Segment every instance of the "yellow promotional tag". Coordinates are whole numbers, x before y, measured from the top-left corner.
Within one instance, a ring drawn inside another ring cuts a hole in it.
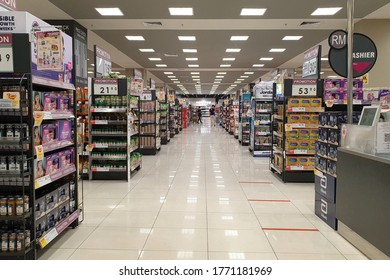
[[[37,161],[43,160],[44,156],[44,152],[43,147],[44,146],[40,145],[35,147],[37,159]]]
[[[260,121],[258,120],[257,120],[253,123],[257,126],[260,125]]]
[[[47,246],[47,242],[45,238],[43,238],[39,240],[40,245],[42,249],[46,247]]]
[[[36,179],[34,182],[34,188],[37,189],[40,187],[38,182]]]
[[[34,115],[34,126],[40,126],[42,123],[44,116],[44,112],[40,111],[39,112],[35,112]]]
[[[91,152],[92,152],[95,146],[94,144],[89,144],[87,145],[86,146],[86,151]]]

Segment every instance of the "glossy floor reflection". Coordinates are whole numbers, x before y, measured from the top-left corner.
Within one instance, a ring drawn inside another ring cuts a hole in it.
[[[195,125],[184,130],[161,149],[157,156],[144,156],[143,169],[132,177],[131,182],[103,181],[85,182],[85,221],[75,230],[70,229],[46,250],[40,259],[153,259],[157,260],[168,259],[253,259],[299,259],[303,260],[322,259],[366,259],[361,253],[314,215],[314,184],[282,184],[268,169],[268,159],[251,157],[247,147],[240,146],[236,139],[221,128],[204,125]]]

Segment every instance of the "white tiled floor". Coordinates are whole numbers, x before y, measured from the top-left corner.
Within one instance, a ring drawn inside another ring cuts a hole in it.
[[[131,182],[105,181],[84,182],[85,196],[85,221],[76,229],[70,229],[47,249],[40,259],[260,259],[366,259],[361,253],[314,215],[314,184],[284,184],[268,170],[268,159],[251,157],[247,147],[240,146],[237,140],[220,128],[197,125],[184,130],[163,147],[157,156],[144,156],[143,169],[132,177]]]

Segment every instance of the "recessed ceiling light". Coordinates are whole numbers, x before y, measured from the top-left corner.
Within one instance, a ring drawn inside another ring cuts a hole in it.
[[[319,16],[334,15],[342,9],[342,7],[335,7],[331,8],[318,8],[310,15],[315,16]]]
[[[283,48],[272,48],[272,50],[271,48],[269,52],[283,52],[287,49]]]
[[[175,78],[171,78],[172,81],[177,81],[179,79]]]
[[[223,61],[235,61],[235,58],[223,58]]]
[[[175,84],[180,84],[180,81],[174,81]]]
[[[176,76],[168,76],[168,78],[176,78]]]
[[[244,41],[248,40],[249,36],[231,36],[230,40],[233,41]]]
[[[323,61],[327,61],[330,60],[326,57],[322,57],[321,60]]]
[[[174,73],[172,72],[164,72],[164,74],[168,75],[172,75]]]
[[[222,81],[222,79],[215,79],[215,81]]]
[[[193,8],[169,8],[170,15],[175,16],[192,16],[193,14]]]
[[[191,75],[199,75],[199,72],[191,72]]]
[[[103,16],[123,16],[123,15],[122,11],[118,8],[94,8]]]
[[[244,81],[246,79],[239,78],[241,79],[237,79],[237,81]]]
[[[220,84],[222,82],[218,81],[214,81],[214,84]]]
[[[156,67],[167,67],[167,65],[165,64],[156,64]]]
[[[159,58],[149,58],[150,61],[160,61],[163,59]]]
[[[252,67],[264,67],[264,64],[253,64]]]
[[[195,64],[191,64],[187,66],[193,68],[199,67],[199,65]]]
[[[144,37],[142,36],[125,36],[127,40],[132,41],[145,41]]]
[[[178,36],[179,40],[182,41],[196,41],[196,37],[194,36]]]
[[[234,84],[229,87],[234,87],[238,86]]]
[[[186,61],[198,61],[198,58],[186,58]]]
[[[243,16],[263,16],[266,11],[266,9],[262,8],[242,8],[240,15]]]
[[[138,49],[142,52],[147,52],[152,53],[156,51],[153,49]]]
[[[193,81],[200,81],[200,79],[193,79]]]
[[[254,72],[246,72],[243,74],[250,75],[254,74]]]
[[[286,36],[281,40],[285,40],[289,41],[288,40],[292,41],[296,41],[300,40],[303,36]]]
[[[250,76],[240,76],[240,78],[248,78]]]
[[[241,51],[241,49],[231,48],[226,49],[226,52],[229,53],[237,53]]]
[[[240,81],[235,81],[234,83],[238,84],[242,82]]]
[[[216,74],[221,75],[226,75],[227,72],[219,72]]]
[[[271,61],[274,59],[271,57],[263,57],[258,60],[262,61]]]
[[[197,49],[183,49],[183,52],[186,53],[197,53]]]
[[[231,65],[229,64],[221,64],[220,67],[231,67]]]
[[[201,77],[199,76],[192,76],[193,79],[199,79]]]
[[[224,78],[224,76],[216,76],[216,78]]]

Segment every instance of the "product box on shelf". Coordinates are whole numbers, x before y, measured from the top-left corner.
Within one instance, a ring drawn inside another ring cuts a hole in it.
[[[305,115],[301,115],[301,123],[307,124],[311,124],[312,122],[312,118],[311,120],[312,115],[308,114],[303,114]]]
[[[58,126],[56,122],[54,123],[48,123],[41,125],[41,134],[42,138],[41,141],[42,145],[44,145],[58,141]]]
[[[67,201],[63,202],[63,203],[59,205],[58,210],[59,216],[59,220],[61,220],[65,218],[69,215],[70,211],[70,206],[69,201]]]
[[[319,129],[318,140],[323,142],[327,142],[328,136],[328,129],[326,128],[320,127]]]
[[[63,111],[68,111],[72,109],[72,105],[71,96],[65,93],[61,93],[57,95],[58,106],[57,104],[57,106],[58,110]]]
[[[308,139],[300,139],[299,142],[299,146],[298,148],[302,150],[309,150],[310,148],[310,140]]]
[[[43,101],[43,93],[41,92],[34,91],[33,94],[34,98],[33,103],[33,110],[36,111],[42,111],[44,110]]]
[[[327,138],[327,142],[332,144],[337,145],[339,144],[340,134],[339,130],[335,129],[328,129]]]
[[[322,98],[311,98],[310,101],[311,101],[310,104],[311,107],[319,108],[322,107]]]
[[[289,98],[288,103],[288,107],[301,107],[302,105],[301,100],[303,99],[299,98]]]
[[[319,129],[315,128],[311,129],[310,130],[310,138],[313,139],[318,139],[319,135]]]
[[[328,144],[328,148],[327,155],[329,159],[337,160],[337,154],[338,146],[336,145]]]
[[[288,123],[300,123],[302,122],[301,117],[301,115],[297,114],[289,114],[288,117]]]
[[[303,166],[310,166],[311,162],[310,164],[309,158],[311,157],[302,156],[298,158],[299,162],[298,160],[298,165]]]
[[[312,151],[316,150],[317,147],[316,142],[317,142],[316,139],[309,139],[309,150],[314,150]]]
[[[278,133],[283,134],[284,130],[284,123],[280,121],[278,121],[277,124],[277,129]]]
[[[47,213],[47,229],[49,230],[55,227],[57,224],[59,220],[59,216],[58,207],[55,208]]]
[[[310,123],[312,124],[319,125],[319,115],[317,114],[312,114],[310,119]]]
[[[328,200],[333,203],[337,202],[336,201],[336,187],[337,179],[334,177],[330,175],[317,170],[315,172],[315,191],[322,195],[323,196]]]
[[[34,201],[35,214],[35,218],[36,220],[42,217],[46,214],[46,196],[42,196],[44,197],[39,198]]]
[[[299,138],[308,139],[310,138],[310,129],[300,129],[299,132]]]
[[[311,99],[307,98],[302,98],[301,101],[301,106],[306,108],[311,107],[312,107],[311,103]]]
[[[317,169],[322,171],[326,171],[327,167],[327,159],[316,155],[315,158],[315,168],[317,168]]]
[[[58,103],[57,98],[58,100],[58,94],[54,93],[43,93],[43,107],[44,111],[55,111],[59,109],[58,107]]]
[[[319,114],[319,122],[320,126],[327,126],[328,124],[328,114],[327,112],[323,112]]]
[[[279,154],[274,154],[274,165],[278,168],[282,170],[283,168],[283,156]]]
[[[36,179],[40,178],[46,175],[46,159],[44,158],[45,159],[41,160],[34,159],[35,179]]]
[[[68,183],[58,188],[58,201],[61,202],[65,201],[65,200],[69,199],[70,195],[69,197],[69,185]]]
[[[319,193],[315,191],[315,214],[320,218],[332,228],[336,230],[337,230],[336,208],[336,204],[331,202]]]
[[[43,236],[47,230],[47,218],[45,214],[44,216],[43,216],[37,220],[36,220],[35,224],[36,238],[39,238]]]
[[[337,161],[335,161],[328,159],[327,162],[327,173],[333,176],[336,176],[337,172]]]
[[[277,112],[279,116],[283,116],[284,114],[284,109],[283,105],[278,105],[277,108]]]
[[[74,148],[69,148],[59,153],[60,165],[60,169],[64,169],[69,166],[70,166],[75,163],[74,154]]]
[[[46,213],[47,213],[58,206],[58,190],[54,190],[46,195]]]
[[[326,143],[317,142],[316,149],[316,153],[321,156],[327,156],[327,147],[328,147]]]
[[[292,150],[299,149],[300,145],[300,141],[297,139],[290,138],[292,139],[287,138],[286,141],[286,150]]]
[[[299,138],[300,136],[299,130],[297,129],[293,129],[289,131],[286,131],[286,137],[289,138]]]
[[[72,121],[62,120],[58,122],[58,140],[61,141],[65,141],[63,140],[70,141],[72,140]]]
[[[39,126],[35,126],[33,130],[33,134],[34,146],[38,146],[42,144],[42,142],[41,127]]]
[[[54,174],[60,170],[60,164],[59,153],[54,153],[45,157],[46,161],[46,174],[44,175],[50,175]]]
[[[286,165],[289,166],[298,166],[300,165],[299,158],[300,157],[292,156],[287,156],[286,159]]]

